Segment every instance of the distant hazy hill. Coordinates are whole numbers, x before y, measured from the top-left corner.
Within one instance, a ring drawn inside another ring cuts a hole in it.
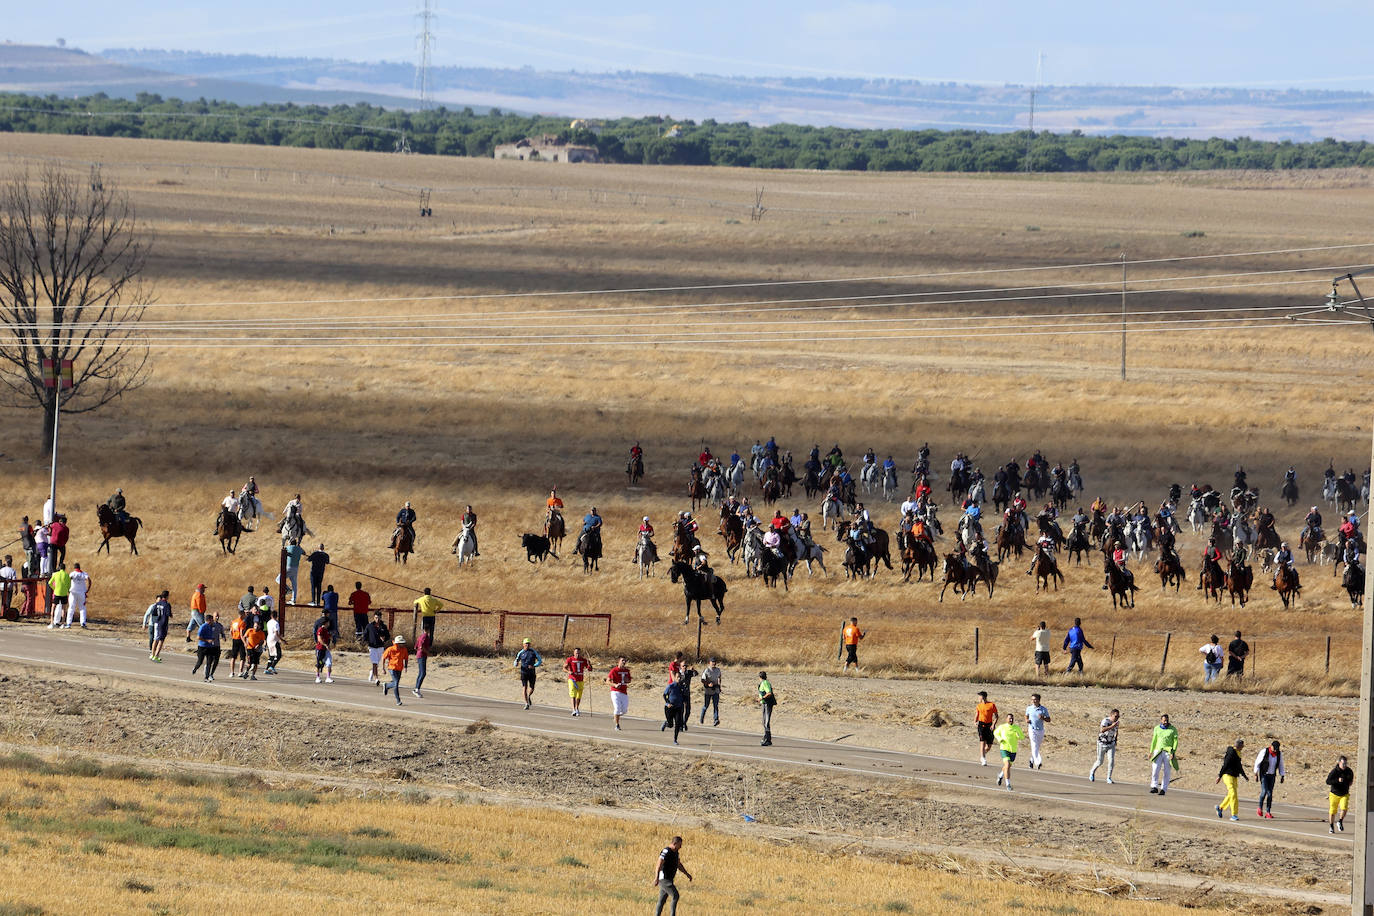
[[[895,80],[730,77],[637,72],[591,73],[436,66],[431,77],[437,99],[450,107],[477,105],[578,117],[610,118],[665,114],[686,119],[887,128],[967,128],[998,131],[1026,128],[1030,93],[1025,85],[996,87]],[[1269,140],[1374,139],[1374,94],[1360,92],[1095,86],[1051,86],[1038,90],[1034,127],[1042,130],[1191,137],[1250,137]],[[133,67],[206,80],[243,81],[296,91],[307,90],[353,99],[387,96],[413,104],[414,69],[410,63],[379,63],[148,50],[105,50],[104,57]]]

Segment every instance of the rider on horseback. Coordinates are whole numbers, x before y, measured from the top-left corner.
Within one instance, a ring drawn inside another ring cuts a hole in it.
[[[1279,570],[1286,567],[1292,576],[1295,587],[1298,582],[1298,573],[1295,565],[1293,553],[1286,542],[1280,544],[1280,549],[1274,558],[1275,570],[1271,590],[1277,590],[1277,578]]]
[[[658,560],[658,555],[656,546],[654,542],[654,528],[650,521],[649,516],[644,516],[638,530],[640,542],[644,544],[646,548],[648,557],[654,560]],[[632,558],[632,562],[638,561],[639,557],[637,548],[636,556]]]
[[[1359,536],[1359,521],[1356,513],[1351,512],[1346,519],[1340,526],[1338,530],[1341,548],[1344,549],[1344,546],[1352,540],[1358,542]]]
[[[232,512],[236,512],[238,505],[238,498],[236,492],[231,489],[226,497],[221,504],[223,509]]]
[[[406,501],[403,507],[396,515],[396,526],[389,547],[394,550],[402,533],[409,534],[413,549],[416,539],[414,525],[416,518],[416,514],[409,501]]]
[[[773,530],[777,531],[781,535],[786,535],[790,527],[790,522],[788,518],[784,516],[781,510],[775,510],[775,514],[770,524]]]
[[[1047,533],[1042,533],[1037,540],[1036,544],[1037,550],[1037,555],[1032,558],[1031,564],[1027,571],[1028,576],[1033,575],[1038,556],[1038,551],[1043,551],[1046,557],[1052,558],[1055,544],[1054,539]]]
[[[1111,552],[1110,562],[1119,572],[1125,580],[1127,592],[1133,587],[1133,572],[1127,568],[1128,554],[1121,542],[1113,541],[1110,547]],[[1104,580],[1103,590],[1109,590],[1110,574],[1109,571]]]
[[[116,515],[121,525],[128,524],[130,517],[126,510],[126,501],[121,488],[117,488],[115,492],[106,503],[109,507]]]
[[[778,529],[774,528],[769,528],[763,537],[762,543],[766,549],[771,551],[774,555],[780,559],[782,558],[781,543],[781,535]]]
[[[1206,573],[1211,571],[1216,581],[1221,581],[1221,571],[1220,566],[1222,555],[1216,544],[1216,538],[1211,536],[1208,540],[1208,546],[1203,550],[1202,559],[1203,575],[1199,575],[1199,583],[1194,590],[1201,590],[1203,586],[1203,580]]]
[[[693,549],[691,564],[691,568],[702,576],[708,590],[714,591],[715,576],[712,568],[709,564],[709,556],[698,543]]]
[[[470,533],[473,545],[473,556],[480,556],[476,531],[477,521],[477,516],[471,505],[467,505],[463,514],[460,518],[460,523],[464,532]]]

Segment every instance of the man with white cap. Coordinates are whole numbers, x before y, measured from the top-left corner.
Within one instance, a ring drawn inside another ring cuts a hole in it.
[[[400,694],[400,685],[401,677],[407,665],[409,654],[404,636],[394,636],[391,646],[387,648],[383,655],[384,664],[391,676],[391,681],[383,687],[384,695],[394,692],[395,701],[398,706],[402,705]]]

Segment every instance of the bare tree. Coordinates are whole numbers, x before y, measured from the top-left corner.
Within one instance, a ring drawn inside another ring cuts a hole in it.
[[[56,168],[47,168],[33,182],[26,173],[0,186],[0,390],[14,406],[39,406],[44,412],[42,453],[50,453],[55,419],[55,391],[45,386],[44,360],[73,362],[73,385],[60,397],[63,414],[93,411],[147,382],[150,350],[138,327],[149,299],[139,282],[146,265],[148,245],[127,198],[106,182],[85,184]]]

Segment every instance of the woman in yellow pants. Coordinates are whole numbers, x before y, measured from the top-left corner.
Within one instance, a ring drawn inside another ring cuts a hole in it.
[[[1224,811],[1230,809],[1230,821],[1238,821],[1239,802],[1238,789],[1238,779],[1244,777],[1248,782],[1249,778],[1241,759],[1241,753],[1245,743],[1243,739],[1238,738],[1227,750],[1216,783],[1225,783],[1226,794],[1222,802],[1214,808],[1219,818],[1224,817]]]

